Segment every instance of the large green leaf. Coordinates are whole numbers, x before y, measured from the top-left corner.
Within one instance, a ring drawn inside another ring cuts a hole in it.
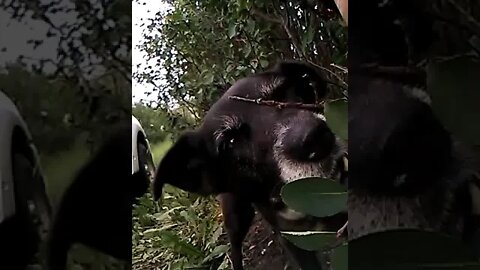
[[[348,103],[346,99],[334,100],[336,101],[327,102],[325,105],[325,113],[326,121],[331,130],[338,136],[344,140],[348,140]]]
[[[326,232],[310,231],[305,232],[282,232],[282,234],[287,240],[291,242],[295,245],[305,250],[313,251],[317,251],[329,246],[336,240],[336,232]]]
[[[353,240],[349,242],[349,261],[350,265],[355,265],[355,269],[366,269],[370,270],[377,269],[435,269],[427,267],[452,264],[459,266],[459,264],[465,265],[475,262],[475,258],[461,241],[453,238],[436,233],[413,230],[394,230],[372,234]],[[437,268],[436,269],[451,269],[450,268]]]
[[[228,245],[218,245],[220,246],[216,246],[210,254],[203,259],[202,263],[204,263],[214,258],[216,258],[224,254],[228,251],[229,247]]]
[[[428,73],[428,90],[432,97],[432,107],[435,112],[448,130],[466,142],[478,145],[480,144],[480,125],[478,125],[478,115],[480,115],[480,84],[478,84],[480,72],[480,62],[476,61],[471,58],[465,56],[452,59],[434,62],[429,66]]]
[[[348,270],[348,244],[344,244],[332,250],[332,257],[331,261],[332,265],[332,269],[337,270]]]
[[[281,195],[286,204],[293,209],[309,215],[320,217],[330,216],[346,210],[347,195],[345,187],[344,187],[338,183],[328,179],[316,178],[305,178],[288,183],[282,188]]]

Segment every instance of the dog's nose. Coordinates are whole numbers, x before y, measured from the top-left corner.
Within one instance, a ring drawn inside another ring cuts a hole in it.
[[[307,120],[301,121],[290,128],[286,135],[285,139],[283,143],[287,155],[288,155],[294,159],[304,161],[317,161],[325,158],[332,152],[335,142],[335,136],[324,121],[315,119],[313,120]]]

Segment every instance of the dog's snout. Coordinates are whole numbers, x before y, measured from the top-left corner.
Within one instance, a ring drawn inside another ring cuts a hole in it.
[[[335,142],[335,136],[324,121],[317,119],[309,119],[307,120],[303,120],[296,123],[290,128],[285,137],[283,143],[287,155],[294,159],[304,161],[311,161],[324,159],[330,154],[333,149]]]

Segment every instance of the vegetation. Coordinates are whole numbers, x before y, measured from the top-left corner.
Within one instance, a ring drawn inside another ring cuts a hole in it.
[[[333,93],[337,93],[345,88],[345,71],[341,68],[335,68],[346,64],[346,30],[333,7],[323,3],[311,4],[307,1],[241,1],[221,1],[215,0],[199,1],[184,0],[180,1],[164,1],[170,4],[170,9],[165,12],[159,12],[151,22],[144,22],[147,29],[141,48],[147,55],[145,60],[156,65],[138,66],[133,76],[139,83],[155,85],[154,94],[159,97],[151,106],[168,114],[168,120],[165,127],[175,134],[184,129],[196,125],[213,102],[237,79],[271,66],[281,59],[303,59],[321,67],[332,84]]]
[[[152,150],[157,161],[165,150],[165,137],[174,139],[185,129],[195,127],[213,102],[233,83],[240,78],[271,67],[280,59],[302,59],[318,67],[329,81],[330,93],[328,99],[337,99],[345,96],[345,90],[347,43],[346,29],[333,2],[327,1],[312,4],[308,1],[223,1],[213,0],[199,1],[184,0],[180,1],[164,1],[170,5],[170,10],[157,13],[154,20],[145,23],[146,30],[143,34],[144,40],[140,47],[146,54],[146,62],[156,64],[137,67],[133,77],[140,83],[154,85],[157,98],[156,102],[134,104],[133,112],[145,128],[147,135],[153,143]],[[134,211],[134,269],[229,269],[231,268],[226,255],[228,248],[216,202],[212,199],[202,198],[168,187],[160,206],[152,202],[148,196],[141,201]],[[346,105],[338,112],[332,109],[332,118],[345,117]],[[346,132],[343,121],[338,128]]]
[[[70,183],[77,171],[89,157],[90,154],[107,135],[110,130],[104,127],[127,121],[130,123],[131,89],[131,2],[122,0],[97,3],[85,1],[24,1],[14,0],[0,2],[1,17],[10,20],[2,29],[25,29],[21,36],[14,35],[0,45],[0,89],[13,99],[27,123],[39,152],[46,179],[48,194],[55,210],[64,190]],[[70,254],[70,269],[121,269],[118,262],[91,249],[77,246]],[[3,59],[12,59],[8,63]]]

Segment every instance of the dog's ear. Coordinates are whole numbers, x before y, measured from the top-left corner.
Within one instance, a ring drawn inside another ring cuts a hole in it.
[[[295,60],[283,60],[274,65],[273,71],[283,74],[287,78],[293,82],[294,82],[297,87],[309,87],[306,85],[314,86],[320,99],[326,98],[327,90],[327,83],[319,69],[309,63]]]
[[[156,174],[153,183],[153,194],[155,201],[161,197],[163,186],[169,184],[186,191],[204,195],[209,195],[213,193],[209,181],[207,165],[208,155],[206,147],[202,146],[202,141],[199,135],[194,130],[183,134],[175,144],[169,149],[157,168]]]

